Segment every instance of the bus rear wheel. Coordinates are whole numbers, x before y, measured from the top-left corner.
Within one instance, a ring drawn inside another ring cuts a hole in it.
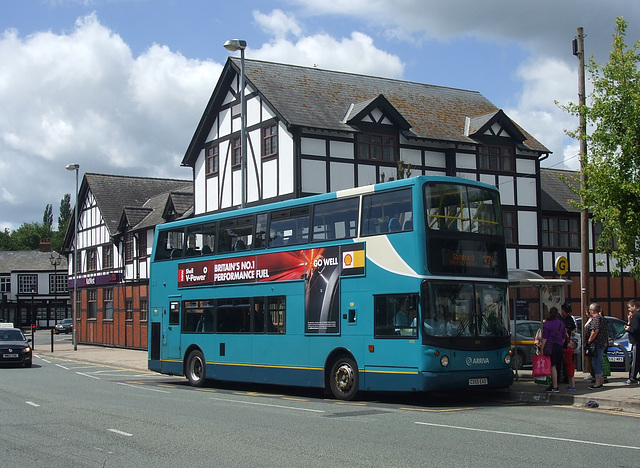
[[[189,354],[186,365],[186,369],[185,373],[188,380],[193,387],[202,387],[206,378],[206,364],[202,352],[195,350]]]
[[[359,385],[358,380],[358,370],[355,361],[348,357],[341,357],[335,361],[331,368],[329,379],[329,383],[330,391],[336,399],[343,400],[352,400],[357,394]]]

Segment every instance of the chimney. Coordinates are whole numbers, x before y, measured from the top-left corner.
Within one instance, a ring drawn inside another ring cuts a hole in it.
[[[51,250],[51,248],[50,239],[46,238],[45,239],[41,239],[39,245],[39,251],[42,252],[50,252]]]

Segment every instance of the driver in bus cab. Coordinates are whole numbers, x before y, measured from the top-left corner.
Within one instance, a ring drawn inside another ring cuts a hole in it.
[[[394,325],[396,326],[405,327],[409,325],[409,317],[406,310],[406,301],[401,301],[400,308],[396,313],[394,317]]]

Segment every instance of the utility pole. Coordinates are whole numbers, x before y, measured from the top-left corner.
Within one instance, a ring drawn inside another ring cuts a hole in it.
[[[584,43],[583,27],[577,27],[577,36],[573,43],[573,53],[579,60],[578,75],[579,119],[579,132],[580,172],[581,188],[583,191],[587,189],[587,178],[584,170],[586,166],[587,160],[586,125],[585,108],[586,104],[585,87],[585,66]],[[590,279],[589,244],[589,214],[588,210],[585,206],[581,211],[580,237],[581,239],[581,313],[583,328],[583,337],[585,336],[584,331],[584,326],[586,322],[585,312],[588,308],[590,301],[590,293],[589,289]],[[582,360],[584,363],[584,346],[582,346]],[[581,201],[583,205],[585,201],[583,196]]]

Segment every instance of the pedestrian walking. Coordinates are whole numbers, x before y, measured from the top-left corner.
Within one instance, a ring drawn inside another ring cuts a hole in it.
[[[566,329],[564,324],[559,318],[559,313],[557,307],[550,307],[548,319],[543,323],[542,342],[543,353],[550,356],[551,364],[551,385],[544,391],[558,393],[559,392],[558,383],[558,370],[562,363],[563,359],[563,345],[566,334]]]
[[[592,362],[593,374],[595,378],[595,383],[587,388],[594,390],[603,388],[603,384],[604,378],[602,366],[602,360],[604,352],[608,346],[608,334],[606,321],[601,314],[601,306],[597,303],[592,303],[589,307],[589,312],[591,316],[591,323],[590,328],[592,330],[586,345],[592,347],[593,351],[591,362]]]
[[[566,349],[573,336],[575,333],[577,327],[574,319],[572,315],[572,310],[571,305],[569,301],[564,301],[566,302],[562,304],[560,312],[560,320],[565,324],[566,332],[566,336],[565,340],[563,344],[563,349]],[[568,376],[565,370],[564,360],[559,372],[559,379],[564,383],[568,383]]]
[[[629,343],[632,345],[631,354],[632,361],[629,370],[629,379],[625,382],[627,385],[638,384],[637,376],[640,371],[640,354],[638,351],[638,347],[640,344],[640,303],[636,300],[630,300],[628,304],[629,321],[625,329],[628,333]]]

